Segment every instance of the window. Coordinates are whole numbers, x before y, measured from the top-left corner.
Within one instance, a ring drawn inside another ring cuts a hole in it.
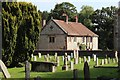
[[[77,38],[75,36],[74,38],[74,42],[77,42]]]
[[[69,42],[71,42],[71,37],[69,37]]]
[[[54,36],[50,36],[49,39],[49,43],[54,43],[55,41],[55,37]]]
[[[84,44],[85,40],[85,37],[82,37],[82,41]]]
[[[93,38],[91,37],[90,37],[90,41],[91,43]]]

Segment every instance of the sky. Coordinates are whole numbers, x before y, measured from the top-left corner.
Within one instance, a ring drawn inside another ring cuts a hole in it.
[[[73,4],[76,8],[79,13],[80,11],[82,6],[84,5],[88,5],[93,7],[95,11],[97,9],[102,9],[102,7],[107,7],[114,6],[118,7],[118,4],[119,0],[18,0],[18,1],[22,2],[20,1],[30,2],[34,4],[36,7],[37,5],[37,9],[41,11],[46,11],[50,12],[51,9],[54,9],[55,6],[58,2],[58,4],[64,2],[69,2]]]

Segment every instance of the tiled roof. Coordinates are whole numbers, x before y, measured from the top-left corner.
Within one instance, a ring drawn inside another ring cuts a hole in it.
[[[73,22],[69,22],[67,23],[61,20],[57,20],[53,19],[54,22],[65,32],[69,35],[72,36],[99,36],[93,32],[83,25],[84,24]]]

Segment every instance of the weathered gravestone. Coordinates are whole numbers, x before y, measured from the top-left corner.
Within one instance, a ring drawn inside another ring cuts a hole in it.
[[[106,57],[104,60],[105,64],[108,64],[108,61]]]
[[[70,57],[73,58],[74,56],[72,52]]]
[[[36,56],[33,56],[33,60],[36,61],[37,61],[37,60]]]
[[[97,55],[93,54],[93,61],[96,61],[96,56]]]
[[[41,58],[41,53],[38,53],[38,57]]]
[[[62,56],[62,60],[64,63],[64,56]]]
[[[79,70],[75,69],[73,71],[73,80],[77,80],[78,78],[78,71]]]
[[[84,63],[87,61],[86,56],[83,57],[84,61],[83,59]]]
[[[89,66],[87,62],[87,60],[84,64],[84,80],[90,80],[90,75]]]
[[[104,59],[101,60],[101,65],[104,65]]]
[[[70,67],[72,71],[74,68],[74,64],[72,60],[70,63]]]
[[[5,65],[0,58],[0,67],[5,78],[10,78],[11,77],[8,71],[6,66]]]
[[[68,57],[68,61],[70,61],[71,60],[69,55],[66,57]]]
[[[33,56],[35,55],[31,54],[31,58],[33,58]]]
[[[30,76],[30,64],[27,60],[25,63],[25,79],[28,80],[29,80]]]
[[[95,65],[98,66],[99,65],[98,62],[98,58],[96,58],[96,62]]]
[[[90,56],[88,56],[88,62],[90,62]]]
[[[111,60],[109,56],[108,60],[108,64],[112,63],[111,62],[110,60]]]

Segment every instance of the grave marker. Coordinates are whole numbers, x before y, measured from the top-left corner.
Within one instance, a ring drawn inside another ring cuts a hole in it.
[[[26,62],[25,67],[25,79],[28,80],[29,80],[30,76],[30,64],[27,60]]]
[[[87,60],[86,59],[86,56],[84,56],[83,58],[84,60],[84,64]]]
[[[38,57],[41,58],[41,53],[38,53]]]
[[[57,66],[59,66],[59,57],[56,58]]]
[[[33,58],[33,56],[35,55],[31,54],[31,58]]]
[[[0,67],[5,78],[10,78],[11,77],[8,71],[6,66],[5,65],[0,58]]]
[[[33,56],[33,60],[36,61],[37,61],[37,60],[36,56]]]
[[[98,58],[96,58],[96,66],[100,65],[98,63]]]
[[[88,62],[90,62],[90,56],[88,56]]]
[[[74,65],[72,60],[70,63],[70,67],[72,71],[74,69]]]
[[[104,59],[101,60],[101,65],[104,65]]]

